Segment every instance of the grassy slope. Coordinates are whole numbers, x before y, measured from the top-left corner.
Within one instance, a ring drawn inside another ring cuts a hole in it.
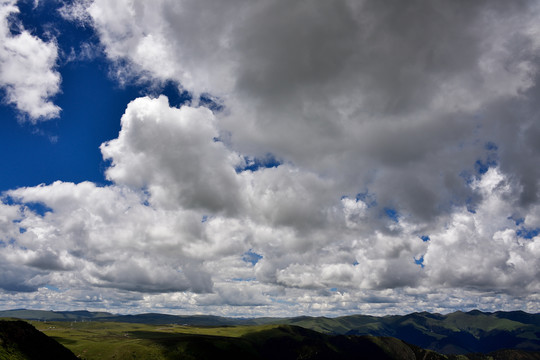
[[[370,337],[329,336],[306,329],[287,325],[273,325],[218,327],[195,327],[175,325],[162,326],[143,324],[91,322],[70,323],[62,322],[35,322],[36,327],[73,351],[77,356],[87,359],[128,359],[139,358],[161,360],[181,358],[186,359],[213,359],[217,358],[254,359],[350,359],[354,358],[401,359],[415,359],[414,353],[409,346],[396,339],[377,339]]]
[[[39,329],[73,351],[78,356],[88,359],[130,359],[134,357],[148,359],[167,359],[182,355],[189,357],[189,353],[204,352],[205,348],[212,350],[215,346],[227,348],[231,346],[236,350],[241,351],[245,344],[234,340],[228,341],[221,341],[224,339],[239,338],[247,333],[251,332],[255,329],[249,326],[227,327],[196,327],[177,325],[159,325],[128,323],[100,322],[31,322]],[[269,326],[257,326],[256,330],[264,330]]]
[[[37,328],[57,340],[83,359],[152,359],[157,360],[180,359],[206,359],[227,358],[260,360],[273,359],[285,360],[290,359],[368,359],[393,360],[402,359],[445,360],[468,360],[466,356],[446,356],[405,343],[395,338],[366,336],[327,335],[296,326],[284,325],[265,325],[214,327],[198,327],[175,325],[159,325],[99,322],[33,322]],[[515,352],[499,354],[498,357],[479,355],[473,356],[474,360],[487,360],[540,359],[540,355]]]
[[[50,359],[61,360],[75,360],[76,358],[72,352],[41,332],[37,330],[31,325],[23,321],[0,321],[0,360],[31,360],[35,359],[44,360]]]
[[[374,317],[361,315],[356,315],[337,318],[311,318],[307,317],[290,319],[286,323],[300,326],[329,334],[369,334],[377,336],[390,336],[399,338],[413,344],[440,352],[447,353],[489,352],[504,348],[513,348],[533,350],[540,350],[540,314],[529,314],[521,312],[503,313],[483,313],[476,310],[468,313],[458,312],[446,315],[423,313],[417,313],[401,316]]]
[[[415,345],[447,354],[452,353],[489,352],[504,348],[510,348],[540,351],[540,314],[528,314],[521,311],[488,313],[473,311],[467,313],[457,312],[446,315],[426,313],[416,313],[403,316],[392,316],[378,317],[357,315],[334,318],[316,317],[301,317],[285,319],[262,318],[254,319],[236,319],[211,316],[176,316],[160,314],[145,314],[129,316],[120,316],[107,313],[92,313],[84,311],[74,312],[61,312],[17,310],[13,311],[0,311],[0,316],[19,316],[23,318],[70,320],[116,321],[136,323],[157,324],[170,323],[194,325],[196,326],[225,325],[231,326],[241,324],[247,325],[282,324],[296,325],[326,334],[343,334],[389,336],[398,338]]]

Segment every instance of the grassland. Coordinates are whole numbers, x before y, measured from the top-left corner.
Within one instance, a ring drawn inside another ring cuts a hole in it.
[[[48,322],[30,321],[36,328],[65,346],[82,359],[169,359],[177,355],[182,358],[190,358],[198,346],[196,343],[203,343],[207,340],[213,345],[229,347],[226,343],[231,343],[236,350],[250,350],[249,343],[240,338],[245,335],[252,332],[268,330],[277,326],[275,325],[216,327],[198,327],[178,325],[157,325],[109,322]]]
[[[222,326],[190,326],[174,324],[162,325],[118,322],[86,321],[27,321],[0,321],[0,359],[12,360],[61,359],[57,355],[47,357],[49,349],[59,351],[46,340],[51,338],[64,346],[71,351],[65,359],[70,359],[75,355],[80,359],[92,360],[97,359],[104,360],[145,359],[152,360],[193,359],[202,360],[206,359],[267,360],[275,359],[284,360],[310,359],[315,360],[331,359],[336,360],[368,359],[389,360],[518,360],[540,360],[540,354],[516,350],[494,352],[488,355],[479,354],[467,355],[445,355],[413,345],[392,337],[356,336],[352,335],[329,335],[293,325],[279,324]],[[24,336],[13,338],[14,330]],[[42,350],[37,350],[37,342],[42,343]]]
[[[331,336],[296,326],[286,325],[264,325],[205,327],[200,327],[177,325],[158,325],[106,322],[43,322],[31,321],[36,328],[65,346],[82,359],[113,359],[117,360],[132,359],[164,360],[177,359],[199,360],[204,359],[259,359],[263,360],[276,359],[284,360],[303,359],[373,359],[388,360],[407,359],[414,360],[418,358],[425,359],[439,360],[449,359],[445,356],[429,352],[430,356],[426,357],[426,351],[419,348],[415,349],[395,338],[376,338],[368,336]]]
[[[0,311],[0,316],[19,317],[27,320],[40,319],[32,322],[38,329],[57,340],[82,358],[91,359],[126,359],[139,358],[152,359],[201,358],[201,353],[207,354],[210,359],[214,354],[237,353],[244,354],[240,358],[252,359],[265,358],[265,354],[274,350],[272,346],[266,347],[268,343],[283,342],[294,348],[296,352],[309,351],[329,352],[334,342],[347,337],[346,346],[358,347],[351,335],[359,336],[368,335],[379,337],[390,337],[400,339],[407,343],[442,354],[490,353],[504,349],[516,349],[530,351],[540,351],[540,314],[529,314],[521,311],[487,313],[478,311],[458,312],[444,315],[423,312],[400,316],[396,315],[382,317],[355,315],[334,318],[320,317],[266,318],[243,319],[203,315],[176,316],[156,313],[132,315],[119,315],[84,311],[66,312],[19,310]],[[300,336],[300,328],[314,331]],[[398,343],[394,343],[396,349],[404,348]],[[389,348],[377,341],[376,346]],[[321,347],[318,343],[327,344]]]

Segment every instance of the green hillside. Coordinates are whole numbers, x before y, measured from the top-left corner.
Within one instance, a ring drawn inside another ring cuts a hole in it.
[[[46,360],[50,359],[61,360],[72,360],[77,358],[72,352],[54,340],[38,330],[28,323],[23,321],[4,321],[0,320],[0,360]]]
[[[351,359],[410,360],[485,360],[540,359],[540,353],[531,353],[520,351],[510,351],[486,355],[454,356],[447,356],[406,343],[396,338],[346,335],[329,335],[292,325],[275,325],[200,327],[177,325],[157,325],[128,323],[88,322],[71,323],[63,322],[35,323],[38,328],[70,349],[82,359],[153,359],[158,360],[181,359],[250,359],[270,360],[323,359],[347,360]]]
[[[86,311],[64,312],[21,310],[0,311],[0,317],[15,317],[29,320],[83,322],[111,322],[155,325],[170,324],[200,327],[209,326],[286,325],[294,325],[329,335],[371,335],[381,337],[394,337],[423,348],[446,354],[486,353],[504,349],[514,349],[540,351],[540,314],[529,314],[521,311],[488,313],[479,311],[463,312],[456,312],[446,315],[423,312],[410,314],[402,316],[398,315],[379,317],[363,315],[356,315],[333,318],[321,317],[265,318],[244,319],[202,315],[180,316],[154,313],[134,315],[118,315],[102,312],[90,312]]]
[[[540,354],[518,350],[502,350],[488,354],[444,355],[409,344],[396,338],[385,337],[343,335],[329,335],[292,325],[221,326],[217,327],[199,327],[179,325],[161,325],[88,321],[84,322],[32,322],[36,327],[22,321],[0,321],[0,359],[30,360],[37,359],[71,359],[102,360],[145,359],[154,360],[195,359],[199,360],[210,359],[292,360],[303,359],[322,360],[326,359],[339,360],[366,359],[399,360],[540,360]]]
[[[506,348],[540,351],[540,314],[529,314],[522,312],[508,312],[486,313],[478,311],[465,312],[456,312],[446,315],[426,313],[415,313],[403,316],[395,316],[377,317],[358,315],[334,318],[311,318],[307,317],[288,319],[286,323],[295,325],[329,334],[367,335],[396,337],[412,344],[446,354],[462,354],[474,352],[486,353]]]

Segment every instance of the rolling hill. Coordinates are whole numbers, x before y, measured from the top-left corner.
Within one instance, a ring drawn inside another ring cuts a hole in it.
[[[193,326],[237,326],[274,324],[293,325],[328,335],[370,335],[380,337],[394,337],[423,348],[446,354],[487,353],[503,349],[513,349],[535,351],[540,351],[540,314],[531,314],[519,311],[511,312],[497,312],[491,313],[478,311],[456,312],[444,315],[424,312],[410,314],[379,317],[363,315],[355,315],[332,318],[320,317],[264,318],[243,319],[201,315],[181,316],[162,314],[117,315],[103,312],[74,311],[70,312],[37,311],[17,309],[19,310],[0,311],[0,316],[30,320],[53,321],[100,321],[148,324],[175,324]]]
[[[459,311],[446,315],[426,313],[415,313],[403,316],[395,316],[377,317],[357,315],[335,318],[297,318],[289,319],[287,323],[311,329],[329,334],[335,334],[387,336],[395,337],[424,348],[447,354],[461,354],[475,352],[485,353],[506,348],[540,351],[540,314],[529,314],[522,311],[486,313],[478,311],[473,311],[465,313]]]
[[[22,321],[0,321],[0,359],[30,360],[37,359],[77,359],[94,360],[151,359],[155,360],[194,359],[200,360],[209,359],[295,360],[300,359],[323,360],[327,359],[338,360],[367,359],[394,360],[540,360],[540,352],[533,353],[520,350],[501,350],[488,354],[444,355],[409,344],[397,338],[348,335],[329,335],[292,325],[260,325],[213,327],[201,327],[177,325],[156,325],[129,323],[101,322],[34,322],[37,328],[51,337],[48,337],[29,324]]]

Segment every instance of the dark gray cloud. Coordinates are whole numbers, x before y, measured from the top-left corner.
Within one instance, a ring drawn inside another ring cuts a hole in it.
[[[10,292],[34,292],[41,286],[46,284],[46,279],[40,276],[46,274],[20,265],[9,262],[4,259],[3,263],[0,267],[1,272],[0,277],[0,289]]]
[[[38,298],[95,302],[95,307],[119,307],[126,298],[125,308],[176,309],[232,314],[331,314],[352,312],[381,313],[481,308],[538,311],[540,240],[538,105],[539,5],[532,1],[339,1],[327,2],[270,0],[222,2],[217,0],[93,1],[62,8],[64,16],[93,25],[120,82],[143,78],[159,82],[173,80],[196,97],[190,107],[171,108],[165,97],[136,99],[127,106],[119,136],[101,146],[104,158],[112,162],[106,173],[111,185],[61,183],[13,190],[5,194],[18,202],[0,206],[0,241],[15,239],[22,247],[5,252],[7,264],[29,264],[44,271],[49,282],[66,292],[51,292],[35,279],[34,293],[20,299],[30,303]],[[218,98],[224,109],[212,111],[198,105],[196,96],[205,93]],[[24,203],[39,202],[54,210],[43,217],[24,210]],[[273,156],[280,166],[249,168],[249,159]],[[256,263],[244,261],[248,251],[262,256]]]

